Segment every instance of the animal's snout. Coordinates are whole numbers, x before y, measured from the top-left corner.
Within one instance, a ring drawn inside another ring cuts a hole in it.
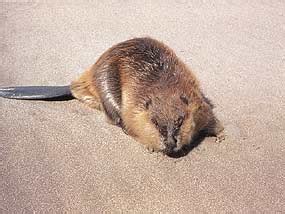
[[[166,154],[170,154],[174,152],[175,150],[176,152],[177,144],[177,139],[174,137],[169,137],[164,143],[165,147],[164,152]]]

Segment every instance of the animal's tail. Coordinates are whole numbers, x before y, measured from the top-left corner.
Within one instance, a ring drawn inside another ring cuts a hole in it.
[[[70,86],[18,86],[16,87],[0,87],[0,97],[8,98],[10,99],[31,100],[37,100],[56,101],[69,100],[74,99],[74,98],[71,93]]]

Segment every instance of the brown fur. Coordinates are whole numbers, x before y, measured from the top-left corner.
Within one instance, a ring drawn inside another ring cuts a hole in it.
[[[71,88],[73,96],[89,106],[96,109],[104,111],[110,122],[123,128],[128,133],[151,150],[156,151],[162,151],[166,153],[170,153],[177,150],[190,143],[193,137],[202,130],[207,130],[208,135],[214,135],[222,138],[223,127],[213,114],[212,106],[202,93],[198,82],[194,75],[190,70],[175,54],[171,49],[162,43],[150,38],[136,38],[118,44],[106,51],[90,69],[83,73],[81,77],[72,83]]]

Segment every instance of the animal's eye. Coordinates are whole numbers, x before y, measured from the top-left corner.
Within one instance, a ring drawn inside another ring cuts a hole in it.
[[[161,129],[164,133],[165,132],[167,131],[167,126],[162,126]]]
[[[163,126],[159,128],[160,133],[164,136],[168,135],[167,134],[167,126]]]

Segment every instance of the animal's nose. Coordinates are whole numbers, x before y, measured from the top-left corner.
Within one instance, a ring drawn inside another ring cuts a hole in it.
[[[174,151],[177,146],[177,139],[173,137],[170,137],[170,139],[169,137],[165,143],[165,152],[166,154],[170,154],[170,153],[174,152]]]
[[[168,138],[168,139],[167,143],[171,146],[176,146],[177,140],[175,137],[172,137]]]

